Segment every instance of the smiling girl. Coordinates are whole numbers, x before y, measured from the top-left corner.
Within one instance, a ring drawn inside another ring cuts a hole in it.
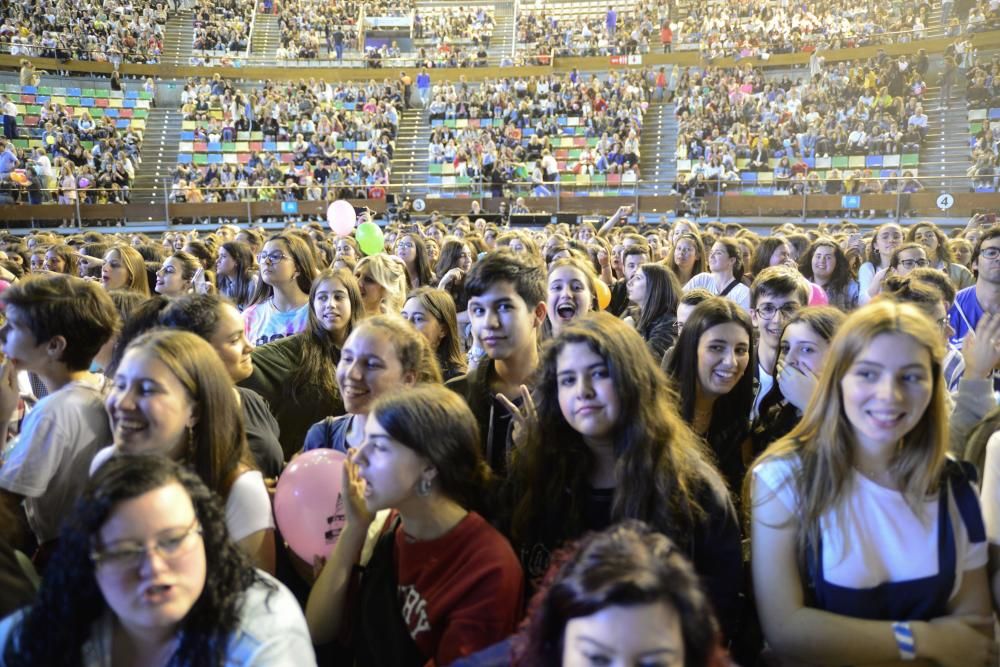
[[[607,313],[592,313],[563,329],[544,349],[533,405],[525,407],[531,418],[525,420],[524,444],[516,450],[505,494],[504,522],[530,579],[535,582],[547,571],[552,551],[590,530],[600,530],[625,518],[640,519],[677,542],[703,579],[726,633],[733,633],[741,588],[739,528],[722,479],[707,458],[698,439],[675,411],[676,396],[641,338],[625,323]]]
[[[797,427],[767,450],[753,468],[746,485],[752,516],[752,563],[758,610],[766,640],[780,662],[856,665],[920,659],[946,666],[994,664],[996,658],[986,566],[987,546],[977,495],[964,468],[946,459],[948,414],[941,368],[944,340],[929,318],[911,305],[882,300],[848,316],[833,339],[815,396]]]
[[[677,341],[666,361],[665,370],[674,379],[680,395],[680,414],[696,433],[706,440],[736,502],[751,455],[749,439],[749,418],[753,401],[753,373],[746,370],[755,368],[756,354],[752,343],[752,326],[749,317],[742,308],[725,299],[711,298],[697,305],[685,322]]]
[[[548,275],[547,308],[546,313],[552,336],[558,335],[563,327],[595,309],[596,290],[595,283],[597,279],[589,265],[583,260],[573,257],[566,257],[554,261],[549,268]]]

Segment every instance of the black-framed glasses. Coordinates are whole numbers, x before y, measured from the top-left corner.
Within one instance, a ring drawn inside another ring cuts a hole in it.
[[[263,264],[266,262],[273,264],[277,264],[289,257],[281,251],[273,251],[269,253],[261,252],[258,256],[258,263]]]
[[[95,566],[117,571],[121,571],[138,568],[150,552],[154,552],[162,559],[169,562],[176,560],[188,554],[194,545],[193,535],[202,535],[202,528],[196,517],[188,529],[181,529],[156,537],[151,544],[128,544],[109,549],[93,548],[90,557]]]
[[[907,270],[911,270],[915,268],[924,268],[930,265],[928,259],[904,259],[899,261],[899,265]]]
[[[786,320],[794,315],[800,310],[801,306],[796,303],[787,303],[778,308],[768,302],[757,307],[755,310],[762,319],[771,320],[779,311]]]

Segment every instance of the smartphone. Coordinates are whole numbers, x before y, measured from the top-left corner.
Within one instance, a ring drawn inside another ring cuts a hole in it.
[[[989,213],[987,214],[982,214],[980,220],[981,223],[991,225],[995,224],[997,220],[997,213]]]

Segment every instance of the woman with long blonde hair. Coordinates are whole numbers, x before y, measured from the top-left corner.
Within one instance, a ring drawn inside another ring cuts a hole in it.
[[[978,499],[965,467],[946,459],[948,416],[942,370],[944,343],[934,322],[914,306],[881,300],[850,315],[834,337],[818,385],[797,427],[767,450],[752,468],[746,484],[751,511],[753,579],[764,636],[779,662],[854,665],[924,659],[939,665],[984,665],[996,660],[986,569],[987,546]]]

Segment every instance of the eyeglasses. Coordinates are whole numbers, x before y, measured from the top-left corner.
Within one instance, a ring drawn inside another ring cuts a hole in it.
[[[908,270],[915,268],[924,268],[930,265],[928,259],[906,259],[904,260],[899,260],[899,265]]]
[[[782,314],[783,318],[789,318],[795,315],[801,307],[798,303],[786,303],[779,308],[769,303],[765,303],[755,309],[758,315],[763,319],[770,320],[779,312]]]
[[[1000,247],[994,247],[982,248],[980,252],[980,256],[986,259],[990,260],[997,259],[1000,255]]]
[[[397,243],[397,249],[407,249],[407,250],[416,248],[414,243],[410,242],[402,241]]]
[[[173,562],[188,554],[194,545],[194,540],[190,537],[203,534],[202,528],[196,518],[188,529],[160,536],[154,539],[152,546],[135,544],[107,550],[95,548],[90,552],[90,557],[96,567],[103,567],[110,570],[123,571],[138,568],[147,556],[150,551],[154,552],[162,559],[169,562]]]
[[[289,257],[280,251],[273,251],[269,253],[261,252],[258,257],[258,262],[263,265],[266,262],[273,264],[279,263]]]

